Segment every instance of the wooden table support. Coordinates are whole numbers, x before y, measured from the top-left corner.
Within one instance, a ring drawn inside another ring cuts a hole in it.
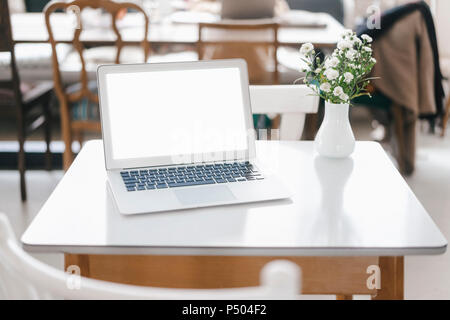
[[[403,257],[398,258],[394,257],[385,258],[371,257],[240,257],[218,256],[167,256],[77,255],[65,254],[65,267],[72,265],[78,265],[83,276],[97,279],[129,284],[173,288],[224,288],[250,286],[255,286],[259,284],[259,274],[262,267],[271,260],[280,259],[290,260],[298,264],[302,269],[303,283],[303,294],[336,294],[338,300],[351,300],[354,294],[370,295],[378,299],[403,299]],[[381,290],[371,290],[367,288],[367,280],[370,275],[366,269],[372,265],[379,265],[381,272]]]
[[[381,288],[373,298],[377,300],[404,300],[404,257],[380,257],[379,261],[379,265],[381,270]]]

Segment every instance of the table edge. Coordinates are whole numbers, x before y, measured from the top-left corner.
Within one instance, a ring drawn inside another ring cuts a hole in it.
[[[22,242],[22,246],[26,251],[36,253],[53,253],[57,252],[67,254],[118,255],[153,255],[182,256],[276,256],[280,257],[287,256],[341,256],[345,257],[358,256],[403,256],[426,255],[440,255],[445,253],[447,249],[447,243],[441,246],[431,247],[391,248],[334,248],[330,247],[312,248],[239,248],[225,247],[221,248],[183,247],[148,247],[126,246],[71,246],[49,245],[31,245]]]
[[[71,245],[59,245],[31,243],[24,241],[30,227],[35,222],[34,218],[20,238],[20,242],[26,251],[40,253],[47,253],[52,252],[80,254],[145,255],[171,255],[212,256],[216,255],[221,256],[394,256],[417,255],[439,255],[446,252],[448,243],[439,228],[436,226],[443,240],[440,244],[434,246],[424,247],[335,247],[197,247],[153,246],[99,246],[79,245],[75,246]],[[372,145],[376,148],[384,151],[380,143],[373,141],[357,141],[358,144]],[[85,143],[84,149],[93,145],[102,143],[102,139],[93,139]],[[266,143],[286,143],[286,141],[263,141]],[[312,144],[312,141],[298,141],[307,144]],[[288,144],[297,142],[287,141]]]

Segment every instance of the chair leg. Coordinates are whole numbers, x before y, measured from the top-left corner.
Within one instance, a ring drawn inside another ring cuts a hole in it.
[[[71,146],[72,142],[73,141],[64,139],[65,143],[65,149],[63,155],[63,170],[66,171],[68,170],[74,159],[73,150],[72,152]]]
[[[397,145],[398,151],[396,154],[396,158],[399,166],[399,170],[403,175],[405,172],[405,167],[406,155],[405,144],[404,127],[404,123],[403,112],[402,107],[396,104],[392,104],[391,108],[393,116],[395,132],[397,139]]]
[[[82,131],[80,130],[78,130],[73,133],[74,139],[74,141],[77,141],[79,143],[80,147],[81,148],[84,141],[84,136]]]
[[[46,146],[45,159],[45,167],[48,172],[52,169],[52,156],[50,148],[51,139],[52,125],[52,118],[50,106],[51,97],[50,93],[43,102],[43,107],[45,119],[45,123],[44,130]]]
[[[25,121],[24,108],[21,103],[18,107],[18,117],[17,121],[18,127],[18,140],[19,144],[18,161],[18,169],[20,177],[20,184],[21,200],[26,202],[27,196],[26,187],[25,172],[26,168],[25,159],[24,142],[25,144]]]
[[[442,127],[442,131],[441,136],[444,137],[446,132],[447,126],[449,120],[450,112],[450,98],[449,96],[447,102],[443,119]]]
[[[62,135],[65,146],[63,157],[63,168],[66,172],[72,163],[74,157],[72,149],[72,131],[70,117],[68,110],[68,106],[65,100],[60,99],[61,123],[61,127]]]
[[[404,109],[403,115],[404,123],[404,136],[405,156],[404,175],[408,176],[412,175],[415,169],[416,140],[416,125],[417,121],[415,117],[412,113],[407,114]]]
[[[317,114],[306,114],[304,127],[302,136],[301,140],[304,140],[313,141],[318,131],[318,128],[319,118]]]

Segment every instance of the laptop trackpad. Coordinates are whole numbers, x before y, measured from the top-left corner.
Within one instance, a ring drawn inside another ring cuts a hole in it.
[[[212,187],[208,187],[188,188],[178,190],[174,190],[175,194],[179,200],[183,205],[193,205],[209,203],[220,202],[226,202],[231,201],[236,199],[235,197],[227,186],[216,186]]]

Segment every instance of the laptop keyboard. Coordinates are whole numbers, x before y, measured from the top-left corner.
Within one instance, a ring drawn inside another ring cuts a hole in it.
[[[248,181],[263,180],[263,176],[256,167],[248,162],[235,162],[231,163],[212,164],[171,167],[152,169],[133,170],[120,172],[127,191],[131,192],[135,191],[152,190],[193,186],[244,182]]]

